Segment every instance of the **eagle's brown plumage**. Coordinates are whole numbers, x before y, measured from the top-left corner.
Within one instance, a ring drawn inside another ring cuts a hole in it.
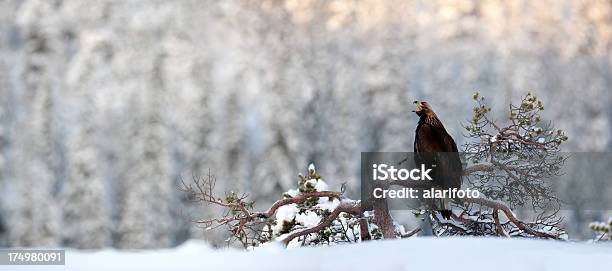
[[[431,174],[435,187],[444,189],[461,187],[461,173],[462,169],[461,162],[456,144],[452,137],[448,133],[441,122],[428,103],[415,101],[416,107],[414,111],[419,117],[419,121],[416,130],[414,145],[415,161],[416,165],[424,164],[433,169]],[[448,219],[452,213],[447,206],[447,201],[442,201],[442,203],[434,204],[434,207],[440,210],[442,216]]]

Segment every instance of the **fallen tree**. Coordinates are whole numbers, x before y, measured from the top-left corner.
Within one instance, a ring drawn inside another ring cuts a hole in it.
[[[479,94],[474,94],[475,105],[472,121],[465,127],[472,141],[464,146],[468,165],[462,172],[469,186],[479,189],[486,197],[454,199],[453,204],[453,215],[448,221],[432,211],[422,211],[430,217],[434,236],[464,235],[564,239],[565,233],[560,226],[561,219],[556,215],[560,204],[545,179],[558,176],[565,159],[560,153],[560,146],[567,138],[561,130],[554,130],[550,124],[541,122],[540,114],[544,109],[538,97],[528,94],[522,99],[520,105],[509,105],[509,121],[505,126],[493,121],[489,115],[490,109]],[[282,198],[263,211],[254,211],[254,201],[249,201],[246,194],[228,193],[223,197],[214,196],[215,178],[211,173],[202,178],[196,178],[190,183],[181,182],[181,190],[189,194],[192,200],[218,206],[225,211],[222,216],[194,221],[206,229],[225,227],[230,234],[229,242],[237,241],[246,247],[255,247],[274,240],[278,240],[289,246],[319,245],[414,236],[420,229],[407,231],[393,220],[386,201],[373,199],[353,200],[344,196],[344,188],[339,191],[331,191],[311,164],[306,175],[299,175],[298,188],[287,191]],[[523,221],[514,214],[511,208],[529,206],[539,214],[533,221]],[[380,185],[388,187],[394,185],[408,188],[425,189],[432,185],[424,181],[403,181],[399,180]]]

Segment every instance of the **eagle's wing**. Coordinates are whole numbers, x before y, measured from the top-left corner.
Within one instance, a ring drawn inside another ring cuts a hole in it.
[[[422,123],[417,128],[415,138],[415,164],[436,164],[437,170],[435,170],[436,179],[439,181],[441,186],[446,187],[453,187],[460,188],[461,184],[461,174],[462,168],[457,146],[454,140],[443,128],[430,125],[426,123]]]
[[[453,138],[449,135],[445,129],[440,127],[434,126],[430,126],[432,131],[432,133],[439,142],[441,142],[440,152],[458,152],[458,149],[456,144]]]
[[[425,153],[446,152],[444,145],[447,145],[442,143],[446,140],[441,136],[447,133],[442,130],[426,123],[418,124],[416,131],[414,148],[416,153]],[[442,131],[444,133],[439,133]]]
[[[414,156],[415,165],[418,166],[422,164],[426,165],[427,168],[432,168],[431,172],[431,176],[435,181],[439,179],[438,175],[439,171],[437,167],[433,167],[433,165],[438,165],[438,157],[437,152],[444,152],[439,136],[433,126],[427,123],[419,123],[416,130],[414,147],[415,151]]]
[[[457,146],[453,138],[443,129],[437,128],[442,139],[443,144],[444,153],[439,155],[438,161],[443,169],[443,181],[442,186],[446,188],[460,188],[462,180],[462,166],[460,157]]]

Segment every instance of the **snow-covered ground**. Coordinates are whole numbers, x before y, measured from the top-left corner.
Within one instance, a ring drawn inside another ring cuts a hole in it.
[[[253,270],[309,270],[438,270],[444,268],[454,270],[514,270],[609,270],[612,259],[612,244],[598,244],[529,240],[486,238],[412,238],[403,240],[371,242],[355,245],[346,245],[331,247],[284,249],[279,244],[249,252],[233,249],[215,250],[201,241],[190,241],[174,249],[151,251],[131,251],[105,250],[92,252],[72,250],[67,251],[66,266],[0,266],[0,270],[73,270],[77,271],[98,270],[144,270],[148,271],[163,270],[173,271],[184,270]]]

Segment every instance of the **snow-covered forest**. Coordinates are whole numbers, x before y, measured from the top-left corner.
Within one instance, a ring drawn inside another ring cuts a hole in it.
[[[226,1],[200,0],[167,1],[157,0],[4,0],[0,2],[0,247],[61,246],[80,248],[160,248],[176,246],[191,238],[203,238],[218,244],[225,236],[196,227],[190,220],[216,210],[191,205],[177,187],[179,180],[214,172],[221,190],[239,189],[264,206],[295,185],[297,173],[313,162],[335,191],[346,181],[348,194],[357,196],[361,151],[411,151],[417,118],[412,112],[414,100],[428,100],[459,145],[466,143],[462,123],[470,117],[472,93],[476,90],[486,96],[500,119],[510,102],[530,91],[543,98],[547,118],[570,135],[563,151],[600,153],[612,149],[612,2],[608,0],[423,1],[383,0],[248,0]],[[568,223],[581,224],[600,217],[582,215]]]

